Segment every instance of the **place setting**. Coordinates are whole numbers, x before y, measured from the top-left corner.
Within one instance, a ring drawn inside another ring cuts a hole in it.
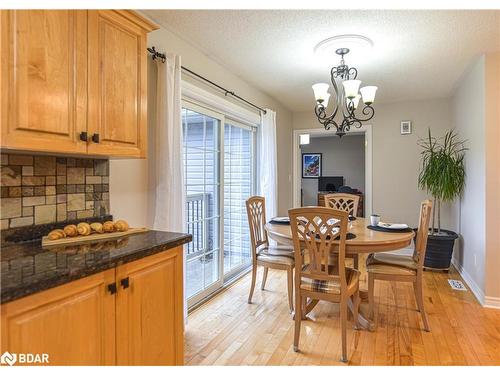
[[[372,214],[370,217],[370,225],[367,226],[368,229],[376,231],[392,233],[400,233],[413,232],[413,229],[408,226],[407,224],[403,223],[394,223],[382,222],[380,219],[380,215]]]

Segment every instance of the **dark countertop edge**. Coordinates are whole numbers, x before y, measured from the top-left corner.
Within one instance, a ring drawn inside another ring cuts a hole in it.
[[[10,291],[1,290],[1,303],[2,305],[25,297],[61,286],[71,282],[79,280],[116,267],[137,260],[169,250],[192,241],[192,234],[185,234],[177,239],[168,242],[164,244],[160,244],[144,250],[118,257],[111,261],[104,263],[98,267],[90,269],[83,275],[78,274],[72,275],[60,275],[52,279],[51,280],[51,287],[44,287],[44,283],[40,283],[28,290],[23,290],[18,293],[13,293]]]

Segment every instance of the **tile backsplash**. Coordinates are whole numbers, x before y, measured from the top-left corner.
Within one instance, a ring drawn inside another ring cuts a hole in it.
[[[5,229],[38,224],[44,224],[68,220],[81,219],[109,214],[109,161],[102,159],[92,159],[1,153],[1,229]]]

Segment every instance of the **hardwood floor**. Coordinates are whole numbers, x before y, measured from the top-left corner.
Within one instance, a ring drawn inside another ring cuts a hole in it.
[[[423,331],[411,284],[377,281],[375,293],[377,329],[373,332],[348,329],[348,341],[349,365],[500,365],[500,310],[482,308],[471,293],[451,290],[447,278],[462,279],[454,269],[449,273],[425,272],[424,283],[425,306],[428,315],[431,332]],[[190,365],[345,365],[339,361],[341,348],[338,305],[321,301],[309,316],[311,320],[303,321],[299,348],[301,353],[293,353],[293,321],[288,310],[286,283],[286,272],[270,270],[265,291],[260,291],[261,269],[258,274],[259,284],[254,293],[253,304],[247,304],[250,275],[245,276],[231,287],[189,315],[186,330],[185,364]]]

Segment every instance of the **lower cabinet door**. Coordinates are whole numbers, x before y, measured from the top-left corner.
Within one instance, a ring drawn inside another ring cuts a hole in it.
[[[5,304],[1,305],[1,353],[6,351],[17,355],[18,365],[22,354],[38,354],[42,360],[42,354],[48,354],[48,365],[115,365],[115,296],[107,293],[107,284],[114,283],[116,270],[112,269]],[[36,365],[42,365],[46,363],[32,363]]]
[[[117,267],[116,280],[118,288],[116,303],[117,314],[116,319],[116,339],[117,365],[183,365],[183,359],[184,332],[183,321],[183,254],[182,246]]]

